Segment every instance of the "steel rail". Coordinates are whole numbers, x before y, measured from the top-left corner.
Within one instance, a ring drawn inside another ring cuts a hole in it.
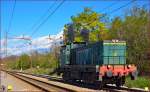
[[[142,89],[129,88],[125,87],[121,87],[119,88],[114,86],[108,85],[106,85],[102,90],[109,92],[123,92],[121,91],[126,92],[149,92],[147,91],[146,91]],[[17,73],[29,75],[38,77],[48,79],[55,81],[66,83],[68,83],[64,81],[60,78],[54,77],[47,75],[38,75],[29,73],[21,72],[16,72],[15,70],[15,73]],[[67,84],[71,84],[77,86],[81,86],[86,88],[87,86],[83,85],[85,84],[81,85],[79,84],[81,83],[70,83],[70,82]],[[98,88],[96,87],[97,88],[88,85],[88,87],[88,88],[93,89],[94,89],[96,92]]]
[[[104,89],[106,90],[110,90],[112,92],[148,92],[150,91],[146,91],[142,89],[138,89],[132,88],[122,87],[118,88],[114,86],[107,85]]]
[[[26,76],[21,75],[16,73],[10,72],[7,71],[7,73],[13,76],[26,82],[30,84],[39,88],[40,89],[41,89],[46,92],[70,92],[75,91],[70,89],[69,89],[54,85],[41,81],[36,79],[30,78]]]
[[[131,92],[148,92],[143,89],[129,88],[125,87],[121,87],[119,88],[114,86],[106,85],[104,88],[104,90],[114,92],[120,92],[124,91]],[[61,78],[54,77],[47,75],[39,75],[27,73],[21,72],[17,72],[20,73],[21,73],[34,76],[39,77],[50,79],[55,81],[64,82]]]

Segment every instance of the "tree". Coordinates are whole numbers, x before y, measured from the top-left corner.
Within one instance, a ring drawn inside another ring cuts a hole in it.
[[[74,25],[74,24],[69,23],[71,24],[66,24],[64,27],[64,42],[73,42],[75,37],[73,36],[75,36]]]
[[[121,36],[119,35],[123,35],[119,33],[122,33],[120,32],[124,30],[122,30],[123,22],[120,17],[116,17],[116,19],[115,17],[111,24],[110,32],[109,32],[111,40],[112,39],[121,39]]]
[[[127,59],[128,63],[133,63],[137,65],[139,70],[142,71],[145,69],[144,63],[148,63],[146,62],[145,61],[144,56],[146,52],[146,51],[149,47],[150,41],[149,36],[150,30],[148,28],[148,24],[149,24],[148,20],[149,16],[148,10],[147,10],[144,8],[133,7],[132,9],[128,11],[128,15],[124,15],[126,16],[122,19],[118,17],[115,18],[112,22],[111,29],[110,27],[110,32],[112,39],[121,39],[126,41],[127,43]]]
[[[30,61],[30,57],[26,54],[22,54],[24,55],[21,55],[18,62],[18,66],[17,67],[21,69],[21,68],[24,69],[28,69],[30,66],[31,62]]]
[[[93,11],[89,8],[84,8],[84,11],[76,15],[71,17],[72,23],[68,25],[65,25],[64,33],[65,39],[69,39],[70,31],[73,33],[74,41],[80,42],[83,41],[88,41],[92,42],[93,41],[97,41],[101,40],[108,39],[107,32],[108,34],[108,32],[107,28],[106,28],[104,23],[100,21],[100,20],[102,16],[102,14],[98,14],[98,13]],[[72,30],[71,31],[70,26],[72,26]]]

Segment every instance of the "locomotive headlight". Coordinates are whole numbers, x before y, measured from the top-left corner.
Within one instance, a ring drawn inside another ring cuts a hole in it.
[[[119,42],[117,39],[116,42]]]
[[[127,68],[130,69],[131,67],[131,65],[128,65]]]
[[[116,39],[113,39],[112,42],[115,42],[113,43],[118,42],[120,41]]]
[[[109,65],[108,64],[107,69],[110,69],[112,67]]]

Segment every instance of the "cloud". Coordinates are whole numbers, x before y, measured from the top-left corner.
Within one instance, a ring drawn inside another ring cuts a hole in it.
[[[60,45],[60,42],[62,42],[63,31],[60,31],[58,34],[54,35],[50,35],[50,38],[52,39],[47,39],[49,38],[48,34],[47,36],[44,36],[32,39],[31,41],[26,41],[14,39],[9,39],[8,44],[7,50],[8,56],[13,55],[19,55],[23,53],[29,53],[33,50],[38,50],[36,51],[43,49],[47,49],[51,48],[54,44],[59,45]],[[0,53],[3,57],[5,56],[4,51],[5,53],[4,40],[3,38],[1,41],[1,42],[3,45],[1,51],[1,53]],[[29,36],[24,36],[22,35],[15,38],[20,38],[24,37],[29,38]]]

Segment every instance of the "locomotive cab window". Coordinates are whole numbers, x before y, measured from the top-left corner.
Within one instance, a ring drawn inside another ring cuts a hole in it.
[[[103,48],[103,58],[104,56],[103,63],[106,64],[126,64],[126,58],[125,60],[126,56],[126,43],[124,42],[113,42],[109,41],[111,42],[105,42],[104,40],[103,46],[104,50]]]

